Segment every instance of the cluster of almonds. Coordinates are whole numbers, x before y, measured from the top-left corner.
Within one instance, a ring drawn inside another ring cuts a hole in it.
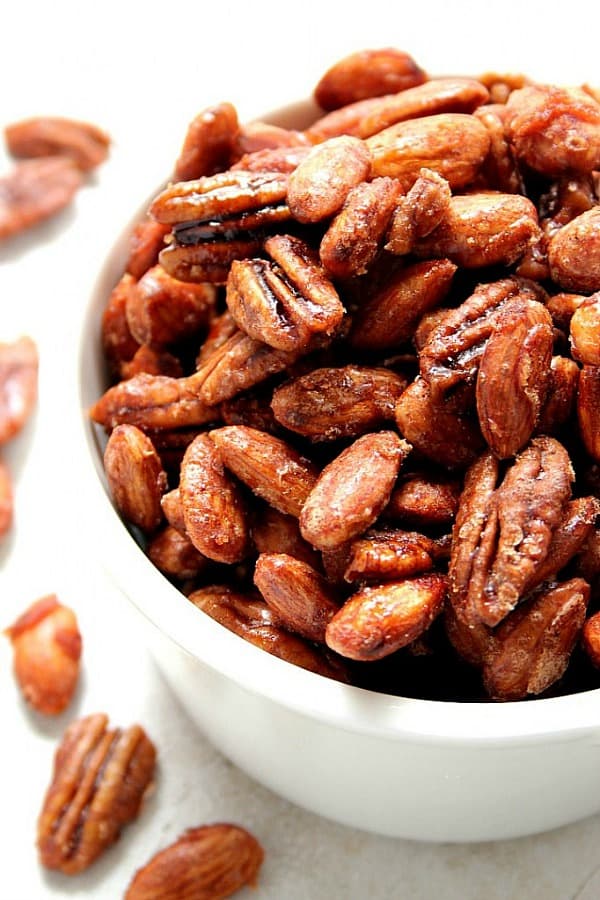
[[[110,729],[107,716],[99,712],[73,721],[67,728],[55,753],[53,773],[37,823],[37,843],[41,864],[72,876],[88,868],[119,836],[123,828],[139,815],[145,797],[152,787],[156,765],[157,750],[140,725]],[[15,156],[38,157],[19,164],[8,177],[0,181],[0,239],[31,226],[64,207],[82,180],[80,172],[91,170],[105,158],[109,142],[107,136],[93,125],[64,119],[36,118],[6,128],[7,146]],[[186,896],[216,900],[229,895],[245,884],[255,884],[264,854],[259,842],[246,830],[232,823],[216,823],[186,830],[177,841],[159,852],[135,874],[125,896],[130,900]],[[75,612],[50,593],[31,604],[4,633],[12,644],[14,674],[25,701],[39,714],[53,717],[66,711],[73,700],[79,682],[83,642]],[[27,336],[13,342],[0,344],[0,447],[8,443],[22,430],[32,414],[37,398],[38,356],[35,343]],[[9,470],[0,460],[0,540],[8,533],[13,519],[13,491]]]
[[[172,178],[133,233],[126,270],[108,299],[102,325],[104,348],[114,383],[91,409],[91,418],[109,432],[104,464],[116,507],[139,530],[150,559],[204,612],[263,649],[316,672],[393,693],[432,697],[518,699],[552,690],[580,690],[598,683],[594,667],[600,662],[595,587],[600,569],[597,519],[600,416],[600,100],[597,90],[537,84],[522,76],[430,77],[404,52],[387,49],[363,51],[340,61],[323,76],[313,95],[324,112],[301,131],[259,122],[243,126],[228,102],[203,111],[191,124]]]

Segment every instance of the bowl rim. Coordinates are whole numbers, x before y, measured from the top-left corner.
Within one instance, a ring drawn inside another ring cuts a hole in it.
[[[600,745],[600,688],[564,696],[497,703],[426,700],[385,694],[335,681],[279,659],[244,640],[198,610],[148,559],[112,505],[102,465],[101,429],[92,422],[87,412],[102,390],[104,364],[101,358],[100,317],[109,292],[125,269],[127,238],[159,189],[160,184],[117,236],[107,240],[102,266],[90,286],[90,296],[86,307],[81,311],[75,376],[78,404],[78,437],[86,459],[81,472],[87,515],[93,516],[101,536],[100,559],[110,578],[144,618],[189,657],[236,683],[239,687],[308,718],[351,732],[394,741],[495,746],[580,740],[584,735]],[[298,117],[314,114],[314,102],[302,100],[264,115],[260,119],[278,124],[298,122]]]

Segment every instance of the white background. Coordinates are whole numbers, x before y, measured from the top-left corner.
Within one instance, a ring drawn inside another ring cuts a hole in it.
[[[280,800],[236,770],[196,732],[168,690],[140,642],[126,602],[109,584],[98,562],[102,538],[86,510],[74,380],[79,323],[93,280],[111,243],[139,205],[170,171],[190,118],[205,106],[230,99],[245,120],[309,93],[325,68],[354,49],[394,45],[408,51],[431,73],[523,70],[541,80],[599,83],[597,10],[589,3],[385,3],[372,0],[349,4],[200,2],[95,4],[56,2],[5,2],[2,6],[2,50],[0,54],[0,126],[36,113],[84,118],[103,126],[113,137],[111,156],[79,194],[72,208],[35,232],[0,245],[0,342],[28,333],[37,341],[41,356],[39,405],[24,434],[4,453],[16,480],[16,524],[0,551],[0,627],[7,626],[33,599],[52,591],[77,611],[84,640],[83,677],[74,705],[57,720],[44,720],[24,707],[13,683],[9,642],[0,641],[0,900],[41,900],[82,895],[109,900],[121,897],[135,868],[188,827],[219,820],[235,820],[253,830],[266,848],[266,861],[256,897],[283,900],[408,898],[558,900],[600,897],[594,874],[600,862],[600,817],[544,835],[494,844],[432,845],[380,838],[323,821]],[[104,710],[115,724],[143,723],[160,749],[158,788],[141,817],[91,870],[72,879],[41,871],[35,854],[35,823],[59,735],[75,715]],[[1,170],[11,165],[0,148]]]

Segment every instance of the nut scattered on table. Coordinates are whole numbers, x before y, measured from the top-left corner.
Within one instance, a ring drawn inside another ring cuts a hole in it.
[[[113,380],[90,414],[107,432],[134,426],[144,433],[169,478],[164,488],[149,487],[128,512],[118,500],[125,485],[112,483],[116,504],[131,523],[147,502],[157,513],[148,550],[161,569],[199,607],[235,632],[268,649],[260,627],[283,630],[310,654],[327,652],[350,681],[386,692],[451,699],[514,699],[599,686],[592,625],[599,604],[600,358],[598,354],[600,274],[600,105],[593,89],[539,84],[522,74],[432,77],[404,52],[388,48],[352,54],[327,70],[314,94],[323,111],[303,132],[262,123],[241,124],[230,103],[209,108],[194,118],[169,182],[134,231],[124,273],[107,300],[102,337]],[[182,334],[140,329],[135,313],[160,269],[165,302],[177,309],[180,282],[214,293],[209,320]]]
[[[56,595],[52,594],[35,601],[5,632],[13,646],[15,676],[25,699],[38,712],[48,715],[57,715],[65,710],[73,698],[79,679],[82,640],[75,613],[59,601]]]

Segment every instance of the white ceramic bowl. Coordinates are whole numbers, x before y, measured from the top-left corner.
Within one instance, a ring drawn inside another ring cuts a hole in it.
[[[476,841],[507,838],[550,829],[600,811],[600,690],[556,698],[498,704],[425,701],[381,694],[335,682],[282,661],[249,644],[200,612],[154,568],[127,530],[112,505],[103,475],[101,440],[85,412],[106,388],[100,344],[100,317],[108,295],[123,271],[129,226],[115,244],[98,277],[80,337],[79,374],[83,452],[88,456],[86,507],[103,539],[100,551],[111,576],[140,613],[140,640],[146,640],[170,686],[201,731],[233,762],[263,784],[294,803],[338,822],[381,834],[430,841]],[[267,117],[274,122],[301,127],[309,106],[302,104]]]

